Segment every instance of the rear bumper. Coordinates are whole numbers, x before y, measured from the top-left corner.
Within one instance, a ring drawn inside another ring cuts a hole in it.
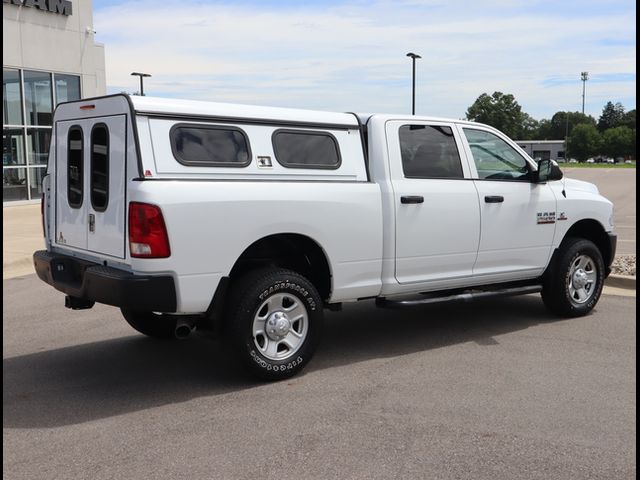
[[[43,250],[34,252],[33,258],[35,270],[40,279],[69,296],[123,308],[144,311],[167,312],[175,312],[177,308],[176,291],[173,276],[163,276],[137,275],[111,267],[105,266],[66,255],[56,254]]]

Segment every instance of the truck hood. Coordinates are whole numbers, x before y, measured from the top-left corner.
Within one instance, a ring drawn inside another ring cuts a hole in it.
[[[564,177],[564,186],[566,190],[571,191],[580,191],[592,193],[599,194],[599,190],[598,190],[597,186],[591,183],[579,180]]]

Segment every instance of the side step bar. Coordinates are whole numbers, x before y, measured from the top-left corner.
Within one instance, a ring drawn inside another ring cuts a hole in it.
[[[382,308],[390,308],[395,309],[410,308],[418,306],[447,303],[464,302],[470,302],[477,299],[500,297],[537,293],[542,290],[542,285],[530,285],[525,286],[500,289],[457,294],[439,297],[433,297],[424,299],[404,300],[391,300],[384,297],[380,297],[376,298],[376,306]]]

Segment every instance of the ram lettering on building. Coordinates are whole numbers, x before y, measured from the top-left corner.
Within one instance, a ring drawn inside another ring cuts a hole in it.
[[[68,16],[72,15],[72,3],[68,0],[3,0],[3,4],[9,4],[26,7],[31,7],[52,13]]]

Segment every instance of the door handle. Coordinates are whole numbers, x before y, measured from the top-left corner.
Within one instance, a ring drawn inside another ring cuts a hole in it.
[[[424,202],[424,197],[422,196],[401,196],[401,203],[404,204],[420,204]]]
[[[95,215],[93,214],[89,214],[88,225],[89,223],[89,232],[95,232]]]
[[[495,196],[485,196],[485,202],[488,203],[501,203],[504,201],[504,197],[502,196],[497,195]]]

